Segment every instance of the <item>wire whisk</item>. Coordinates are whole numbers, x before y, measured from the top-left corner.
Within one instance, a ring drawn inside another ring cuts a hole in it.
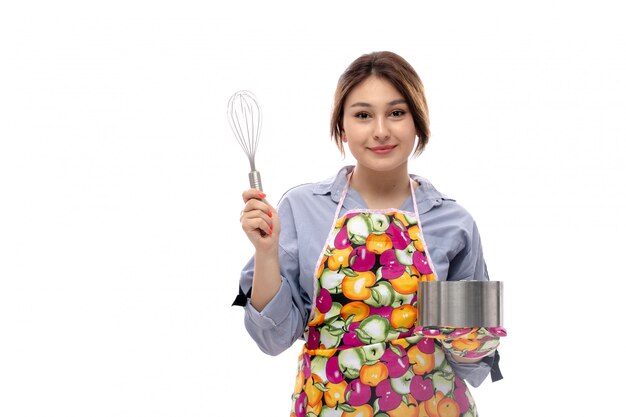
[[[245,90],[241,90],[232,95],[229,100],[227,114],[230,126],[241,147],[249,159],[250,167],[249,179],[251,187],[262,191],[261,177],[255,166],[255,155],[259,141],[262,122],[262,112],[254,94]]]

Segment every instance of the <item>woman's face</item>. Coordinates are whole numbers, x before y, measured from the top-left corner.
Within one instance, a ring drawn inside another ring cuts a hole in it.
[[[375,171],[383,172],[398,169],[406,169],[408,160],[414,149],[417,134],[412,116],[407,103],[400,92],[388,80],[374,76],[370,76],[351,90],[347,97],[344,105],[343,128],[343,141],[347,143],[350,151],[359,165]]]

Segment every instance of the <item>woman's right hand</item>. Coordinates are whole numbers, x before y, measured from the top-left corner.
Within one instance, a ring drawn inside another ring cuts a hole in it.
[[[242,197],[245,204],[244,208],[241,213],[240,221],[243,230],[257,251],[264,252],[277,249],[280,230],[280,224],[277,212],[265,199],[266,195],[257,189],[252,188],[242,192]]]

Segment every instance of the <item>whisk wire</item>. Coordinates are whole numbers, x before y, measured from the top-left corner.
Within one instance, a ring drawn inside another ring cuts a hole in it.
[[[251,186],[261,189],[260,178],[260,174],[256,171],[254,159],[259,141],[262,122],[262,114],[261,109],[254,95],[250,92],[245,90],[241,90],[232,95],[229,101],[227,114],[230,126],[242,149],[247,156],[249,161],[251,170],[250,177]]]

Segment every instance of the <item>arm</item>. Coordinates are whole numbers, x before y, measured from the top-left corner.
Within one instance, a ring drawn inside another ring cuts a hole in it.
[[[499,338],[492,335],[481,335],[485,329],[480,329],[478,338],[470,343],[463,343],[463,341],[444,340],[442,344],[453,368],[474,386],[478,386],[486,377],[491,370],[496,349],[499,343]],[[448,280],[489,280],[486,264],[484,259],[480,237],[476,224],[468,213],[462,229],[462,245],[460,250],[450,262]],[[480,355],[476,350],[481,350]]]
[[[254,199],[259,197],[256,190],[249,190],[243,195],[246,205],[242,217],[242,227],[255,248],[255,254],[241,272],[240,286],[244,294],[249,294],[250,299],[246,300],[244,324],[248,332],[263,352],[272,355],[276,355],[288,348],[302,335],[310,307],[298,283],[299,267],[297,252],[297,236],[295,232],[295,222],[288,202],[283,202],[276,212],[267,202]],[[246,201],[250,195],[254,198]]]
[[[263,309],[276,294],[280,286],[280,266],[278,256],[278,241],[280,233],[280,224],[276,210],[263,200],[265,194],[255,189],[249,189],[242,194],[245,205],[240,221],[243,230],[255,248],[255,258],[252,286],[252,295],[250,301],[253,307],[259,311]]]

